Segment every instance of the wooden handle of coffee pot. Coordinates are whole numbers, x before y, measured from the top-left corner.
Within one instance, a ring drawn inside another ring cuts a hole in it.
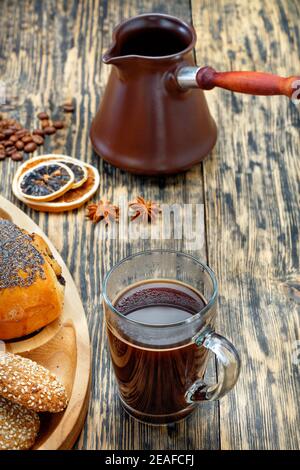
[[[215,87],[223,88],[231,91],[255,95],[285,95],[291,98],[300,99],[300,76],[281,77],[273,74],[260,72],[248,71],[217,72],[213,68],[206,66],[197,70],[196,76],[196,80],[198,87],[205,90],[209,90]]]

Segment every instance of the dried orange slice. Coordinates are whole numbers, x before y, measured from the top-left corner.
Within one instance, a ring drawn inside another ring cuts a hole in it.
[[[73,185],[75,178],[71,169],[64,164],[53,161],[41,163],[28,170],[22,175],[18,181],[18,188],[20,195],[28,200],[38,202],[44,202],[51,201],[58,198],[70,189]]]
[[[18,169],[14,177],[12,189],[16,197],[33,209],[44,212],[62,212],[77,209],[87,202],[92,197],[99,187],[100,181],[100,176],[98,170],[91,165],[81,161],[79,164],[84,166],[87,170],[88,176],[87,180],[78,188],[72,188],[55,200],[48,202],[40,202],[30,201],[23,196],[18,189],[18,182],[23,174],[30,169],[32,169],[43,162],[52,163],[58,161],[67,161],[71,163],[78,164],[78,160],[65,155],[53,154],[47,154],[49,155],[38,156],[30,159],[23,163]]]
[[[65,159],[57,159],[57,162],[62,163],[68,167],[73,172],[74,176],[74,182],[72,186],[72,190],[78,188],[84,184],[87,181],[88,177],[88,172],[86,167],[82,164],[77,163],[69,161]]]

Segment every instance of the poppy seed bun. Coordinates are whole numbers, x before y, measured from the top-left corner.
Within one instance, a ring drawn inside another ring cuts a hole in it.
[[[25,336],[45,326],[55,320],[62,313],[64,294],[64,281],[61,275],[61,268],[54,259],[45,241],[39,236],[35,234],[30,235],[24,230],[19,228],[13,223],[7,220],[0,219],[0,340],[7,340]]]

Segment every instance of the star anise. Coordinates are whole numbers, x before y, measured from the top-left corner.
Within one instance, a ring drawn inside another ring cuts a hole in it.
[[[159,204],[151,200],[145,200],[143,197],[139,196],[133,202],[129,203],[129,208],[135,212],[131,217],[131,221],[138,219],[144,223],[151,222],[151,221],[155,222],[160,211]]]
[[[113,205],[110,201],[106,200],[101,200],[95,204],[89,204],[87,208],[87,217],[92,220],[92,222],[96,224],[100,221],[104,220],[106,225],[108,225],[113,222],[118,221],[119,217],[119,207]]]

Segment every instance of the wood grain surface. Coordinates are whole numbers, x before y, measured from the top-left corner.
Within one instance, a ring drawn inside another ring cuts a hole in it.
[[[185,174],[160,179],[132,176],[101,161],[92,151],[88,136],[89,126],[100,101],[108,78],[109,68],[101,63],[101,55],[110,44],[113,27],[126,17],[151,11],[171,13],[194,24],[198,37],[196,56],[199,65],[210,65],[219,70],[241,69],[270,71],[286,75],[299,74],[300,32],[299,28],[300,6],[298,0],[213,0],[172,1],[144,0],[47,0],[1,0],[0,35],[0,79],[6,83],[8,97],[14,105],[8,113],[32,129],[37,124],[36,113],[48,109],[55,118],[62,116],[60,105],[67,99],[74,99],[76,112],[66,117],[68,125],[64,131],[49,139],[40,153],[61,152],[96,165],[101,173],[101,183],[97,197],[104,196],[116,203],[122,195],[130,200],[139,194],[163,203],[205,203],[206,244],[192,251],[215,270],[220,283],[218,330],[232,340],[241,353],[243,368],[237,388],[219,403],[203,404],[192,419],[175,426],[157,428],[136,423],[122,411],[116,395],[116,388],[108,353],[103,322],[101,287],[103,276],[113,264],[127,254],[151,247],[170,247],[187,250],[185,240],[143,240],[109,239],[103,229],[86,221],[84,210],[58,215],[39,214],[26,208],[13,197],[10,183],[19,164],[9,161],[0,162],[0,192],[27,212],[49,237],[63,257],[76,282],[87,313],[92,344],[93,367],[92,394],[87,421],[77,446],[81,449],[299,449],[299,364],[295,359],[296,342],[299,338],[299,108],[282,96],[269,98],[244,96],[217,89],[205,93],[219,129],[218,143],[208,159]],[[210,376],[214,380],[214,366],[212,362]]]
[[[300,288],[299,265],[299,128],[300,120],[299,107],[281,97],[254,97],[216,90],[208,95],[209,104],[219,126],[218,142],[210,158],[204,163],[204,180],[209,264],[215,269],[220,285],[219,330],[232,338],[241,354],[243,368],[238,384],[232,393],[220,403],[220,444],[223,449],[279,449],[299,448],[299,365],[293,364],[293,351],[299,338],[299,298],[294,293]],[[198,63],[212,63],[217,70],[264,70],[283,75],[298,74],[300,69],[299,53],[300,47],[299,26],[300,2],[265,1],[243,2],[227,2],[195,1],[192,5],[193,20],[199,38],[196,56]],[[199,35],[199,31],[207,31],[208,23],[210,34]]]

